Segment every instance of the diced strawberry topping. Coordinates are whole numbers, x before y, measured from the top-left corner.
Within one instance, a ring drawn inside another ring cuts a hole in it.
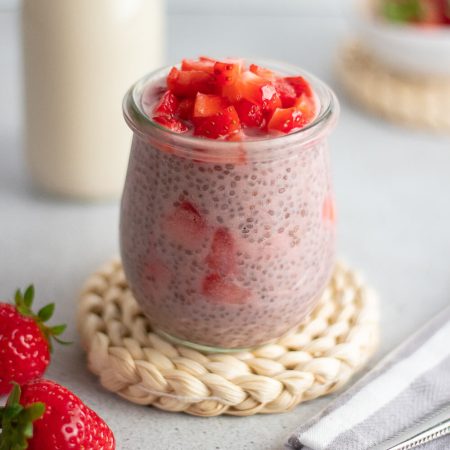
[[[270,70],[254,64],[249,65],[249,70],[255,74],[270,81],[274,81],[276,77],[273,71]]]
[[[215,303],[232,304],[244,304],[250,300],[251,296],[251,291],[241,287],[227,280],[219,274],[213,273],[206,276],[202,284],[202,292],[208,300]]]
[[[264,111],[271,111],[282,105],[279,97],[273,84],[267,80],[249,71],[243,73],[241,81],[242,97],[251,102],[261,105]]]
[[[215,115],[219,113],[228,106],[227,101],[220,96],[203,94],[198,93],[196,97],[194,106],[193,117],[207,117]]]
[[[214,72],[214,67],[215,61],[210,59],[205,58],[201,58],[198,60],[191,60],[183,59],[182,62],[181,69],[185,71],[201,71],[213,74]]]
[[[192,70],[188,71],[180,71],[176,68],[173,68],[169,74],[167,80],[168,88],[172,90],[177,96],[188,97],[195,97],[198,92],[209,94],[213,93],[217,90],[214,76],[205,72]]]
[[[296,93],[298,97],[304,94],[308,97],[312,97],[313,95],[311,87],[307,81],[302,77],[300,76],[296,76],[298,77],[285,77],[284,80],[290,84],[295,90]]]
[[[264,117],[261,105],[256,104],[244,99],[242,99],[234,105],[237,112],[240,120],[242,124],[248,127],[260,127],[263,123]]]
[[[220,61],[205,57],[194,59],[186,59],[181,62],[181,69],[173,67],[167,77],[167,91],[153,94],[160,97],[155,108],[151,109],[154,103],[146,99],[146,111],[160,124],[178,133],[185,133],[191,129],[194,135],[214,139],[221,139],[237,141],[244,140],[247,135],[256,136],[268,131],[288,133],[293,130],[301,128],[314,119],[316,107],[313,92],[308,82],[301,76],[282,77],[270,70],[255,64],[245,65],[243,60],[229,59]]]
[[[179,103],[178,110],[178,114],[181,119],[187,120],[191,120],[193,116],[194,106],[195,100],[192,98],[183,98]]]
[[[283,108],[288,108],[294,106],[296,101],[297,97],[296,91],[293,86],[289,83],[283,78],[280,78],[275,81],[275,88],[280,98]]]
[[[210,61],[215,62],[216,60],[212,58],[205,56],[201,56],[200,55],[199,60],[204,61]]]
[[[223,62],[217,61],[214,66],[214,73],[216,77],[217,83],[221,86],[229,85],[233,85],[238,79],[242,70],[243,62],[242,60],[237,60],[235,61],[229,61]]]
[[[230,106],[215,114],[207,117],[194,117],[193,121],[194,123],[194,135],[202,136],[214,139],[221,137],[227,136],[241,129],[239,117],[234,107]]]
[[[291,131],[296,128],[300,128],[305,125],[306,122],[303,113],[299,109],[295,107],[289,108],[277,108],[273,114],[268,124],[268,130],[273,131],[287,133]]]
[[[213,239],[210,251],[207,257],[206,261],[209,268],[223,276],[230,274],[235,269],[235,247],[234,240],[229,230],[225,227],[221,227],[216,230]]]
[[[172,116],[176,114],[179,104],[179,100],[172,91],[169,90],[164,93],[156,107],[155,106],[154,115],[161,115]]]
[[[192,250],[200,248],[207,237],[207,223],[193,204],[187,201],[183,201],[180,205],[174,208],[167,216],[164,222],[163,227],[164,230],[174,243],[181,245],[186,248]]]
[[[237,82],[232,85],[226,85],[222,87],[222,91],[221,92],[223,97],[227,99],[230,103],[235,103],[239,101],[243,98],[243,95],[241,86],[241,82],[239,79]]]
[[[306,96],[306,94],[303,94],[296,100],[295,105],[302,113],[306,122],[305,124],[310,122],[314,119],[316,112],[316,107],[314,99],[311,97]]]
[[[167,85],[169,89],[171,89],[177,84],[180,72],[176,67],[173,67],[170,71],[167,77]]]
[[[277,108],[273,114],[268,124],[268,131],[288,133],[295,129],[300,129],[313,120],[315,115],[315,104],[313,99],[308,97],[303,93],[301,97],[295,100],[295,106],[288,108]]]
[[[188,127],[181,121],[173,117],[163,116],[153,116],[153,120],[166,128],[167,128],[172,131],[178,133],[184,133],[188,131]]]

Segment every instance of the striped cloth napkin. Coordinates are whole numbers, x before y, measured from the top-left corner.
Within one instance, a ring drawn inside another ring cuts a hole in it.
[[[290,437],[286,445],[287,449],[322,450],[347,450],[386,449],[440,422],[438,416],[442,420],[450,418],[450,307],[448,307],[379,363],[375,368],[333,402],[330,406],[299,428],[295,434]],[[425,450],[450,450],[450,436],[447,435],[419,447]]]

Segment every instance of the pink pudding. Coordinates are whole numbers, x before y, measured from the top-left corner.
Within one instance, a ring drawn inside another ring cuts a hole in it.
[[[209,58],[202,58],[196,61],[183,61],[181,68],[159,71],[134,84],[124,100],[124,115],[134,134],[121,208],[120,238],[122,259],[126,277],[134,295],[156,331],[171,339],[188,345],[219,349],[235,349],[252,347],[276,339],[302,322],[315,305],[329,279],[334,264],[335,244],[335,211],[331,184],[327,138],[338,117],[338,104],[331,90],[317,79],[295,68],[282,66],[278,72],[236,60],[216,61]]]

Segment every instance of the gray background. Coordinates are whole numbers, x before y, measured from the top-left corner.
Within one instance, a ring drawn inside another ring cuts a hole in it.
[[[388,351],[449,302],[450,212],[450,138],[401,128],[370,116],[348,103],[333,75],[333,64],[338,55],[337,51],[348,30],[338,2],[310,0],[264,2],[256,0],[236,1],[177,0],[169,2],[168,61],[174,62],[182,57],[202,54],[255,56],[289,61],[314,72],[335,87],[342,104],[342,114],[339,126],[331,140],[334,177],[339,211],[339,246],[342,257],[364,271],[380,294],[382,311],[382,345],[376,359]],[[17,287],[33,281],[37,287],[38,303],[53,299],[58,305],[56,319],[70,323],[67,338],[77,340],[73,319],[77,292],[87,275],[112,255],[117,254],[117,230],[118,208],[116,202],[95,204],[67,203],[42,196],[30,186],[22,162],[20,109],[21,93],[18,15],[11,0],[0,0],[0,33],[0,296],[6,297]],[[57,349],[48,375],[73,389],[105,418],[116,434],[119,449],[279,449],[292,430],[328,402],[330,398],[321,399],[299,407],[293,412],[284,415],[237,418],[224,417],[204,419],[162,412],[129,404],[102,390],[86,369],[82,349],[76,344],[68,348]]]

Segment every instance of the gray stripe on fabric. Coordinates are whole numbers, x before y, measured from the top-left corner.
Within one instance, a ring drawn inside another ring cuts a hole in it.
[[[450,450],[450,435],[447,435],[422,445],[418,446],[413,449],[417,450]],[[287,448],[295,450],[314,450],[303,446],[297,446],[293,447],[289,445]],[[337,447],[332,450],[347,450],[349,449],[341,447]],[[371,450],[366,448],[358,449],[359,450]],[[389,447],[385,447],[385,449],[387,448]]]
[[[367,374],[348,390],[342,394],[331,404],[324,410],[298,429],[296,433],[290,437],[286,444],[286,448],[295,450],[306,449],[300,441],[299,436],[304,432],[316,424],[324,417],[345,404],[357,393],[376,378],[396,364],[401,360],[407,358],[412,354],[420,347],[424,346],[429,339],[445,324],[450,321],[450,306],[443,310],[420,329],[402,344],[390,353],[381,361]]]
[[[450,356],[440,364],[416,380],[388,404],[369,417],[352,429],[341,434],[325,448],[330,449],[344,448],[350,450],[368,449],[378,444],[383,443],[426,420],[435,413],[450,405]]]

